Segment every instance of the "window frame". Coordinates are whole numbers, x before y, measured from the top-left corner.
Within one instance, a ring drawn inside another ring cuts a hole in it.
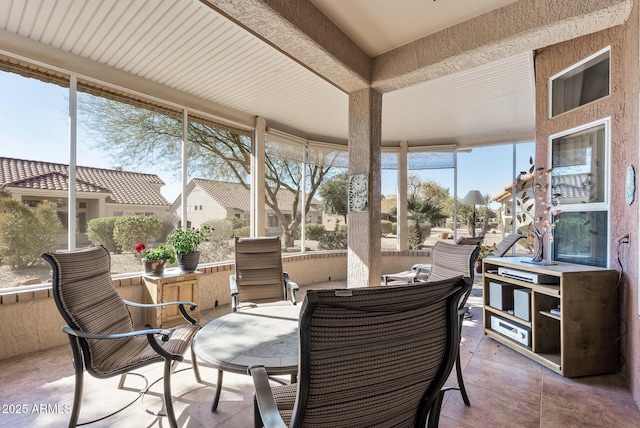
[[[589,56],[557,73],[548,79],[548,118],[553,118],[603,99],[611,95],[611,91],[612,87],[611,82],[611,46],[609,45]],[[607,93],[602,96],[584,104],[578,104],[577,106],[570,108],[558,113],[554,114],[553,109],[554,99],[553,92],[554,82],[582,67],[597,58],[604,55],[606,53],[608,54],[609,68],[609,75]]]
[[[611,160],[611,117],[600,119],[548,136],[548,151],[547,168],[551,168],[553,163],[553,141],[559,138],[566,137],[570,135],[603,125],[604,125],[604,155],[605,159],[602,163],[605,169],[603,174],[604,186],[604,201],[600,202],[591,202],[579,204],[561,204],[557,208],[563,213],[604,212],[607,214],[606,235],[606,242],[610,242],[611,232],[610,197],[611,175],[610,158]],[[556,261],[555,246],[554,242],[548,239],[547,242],[551,260]],[[611,254],[609,246],[606,246],[606,267],[609,267],[611,262]],[[551,187],[547,193],[547,204],[552,207],[551,198],[553,191]]]

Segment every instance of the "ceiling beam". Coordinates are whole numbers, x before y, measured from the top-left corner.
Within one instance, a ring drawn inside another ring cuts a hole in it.
[[[270,45],[347,93],[370,87],[372,73],[370,57],[350,39],[329,19],[309,1],[271,0],[200,0],[205,4],[260,38]]]
[[[562,0],[520,0],[510,4],[407,44],[374,58],[373,67],[373,87],[383,93],[399,89],[508,57],[526,51],[531,51],[623,24],[628,19],[634,0],[610,0],[588,1]]]

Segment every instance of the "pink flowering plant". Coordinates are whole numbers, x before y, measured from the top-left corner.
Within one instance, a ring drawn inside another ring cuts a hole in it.
[[[171,263],[176,263],[176,255],[175,250],[171,247],[161,244],[155,249],[151,248],[147,248],[144,243],[138,243],[135,248],[136,252],[140,255],[142,259],[151,260],[167,260]]]

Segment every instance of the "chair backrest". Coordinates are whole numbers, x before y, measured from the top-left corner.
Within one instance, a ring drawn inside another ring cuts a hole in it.
[[[459,245],[438,241],[434,246],[432,250],[432,257],[431,272],[429,276],[429,281],[436,281],[462,275],[473,279],[475,271],[474,266],[479,255],[480,249],[478,246],[470,245]]]
[[[423,426],[430,407],[450,373],[458,349],[459,333],[456,303],[467,284],[458,277],[436,283],[417,283],[411,285],[311,291],[307,292],[300,318],[300,333],[298,391],[290,426],[354,427],[359,426]]]
[[[111,279],[110,268],[110,254],[103,246],[97,246],[86,249],[66,252],[45,253],[41,256],[50,264],[53,270],[52,283],[53,298],[59,311],[67,324],[74,329],[97,334],[109,334],[132,332],[134,326],[130,313],[117,291]],[[99,363],[112,356],[115,350],[125,345],[130,338],[107,340],[89,340],[79,339],[87,369],[99,373]]]
[[[506,236],[501,242],[496,245],[496,250],[492,251],[493,254],[492,257],[503,257],[516,243],[520,239],[527,237],[524,235],[516,234],[512,234]]]
[[[286,290],[284,282],[281,253],[281,244],[280,237],[241,238],[235,237],[235,262],[236,280],[240,301],[269,301],[286,300]]]
[[[456,242],[457,245],[475,245],[477,246],[481,244],[484,239],[484,236],[481,236],[477,237],[463,237],[459,238]]]

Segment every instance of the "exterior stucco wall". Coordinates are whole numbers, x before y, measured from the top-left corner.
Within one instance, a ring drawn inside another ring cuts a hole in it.
[[[640,323],[638,313],[638,190],[635,202],[629,207],[625,200],[625,173],[628,166],[632,164],[638,173],[638,100],[639,94],[638,19],[638,1],[636,1],[630,17],[626,23],[600,32],[541,49],[537,52],[535,60],[536,80],[536,165],[547,165],[549,136],[585,124],[607,117],[611,117],[610,164],[610,238],[609,242],[610,268],[625,272],[619,294],[619,312],[624,321],[620,328],[625,365],[621,368],[626,376],[635,401],[640,403]],[[609,45],[611,46],[611,94],[607,97],[550,119],[548,109],[548,81],[550,77]],[[617,237],[630,233],[630,244],[617,246]],[[616,261],[619,256],[621,265]]]

